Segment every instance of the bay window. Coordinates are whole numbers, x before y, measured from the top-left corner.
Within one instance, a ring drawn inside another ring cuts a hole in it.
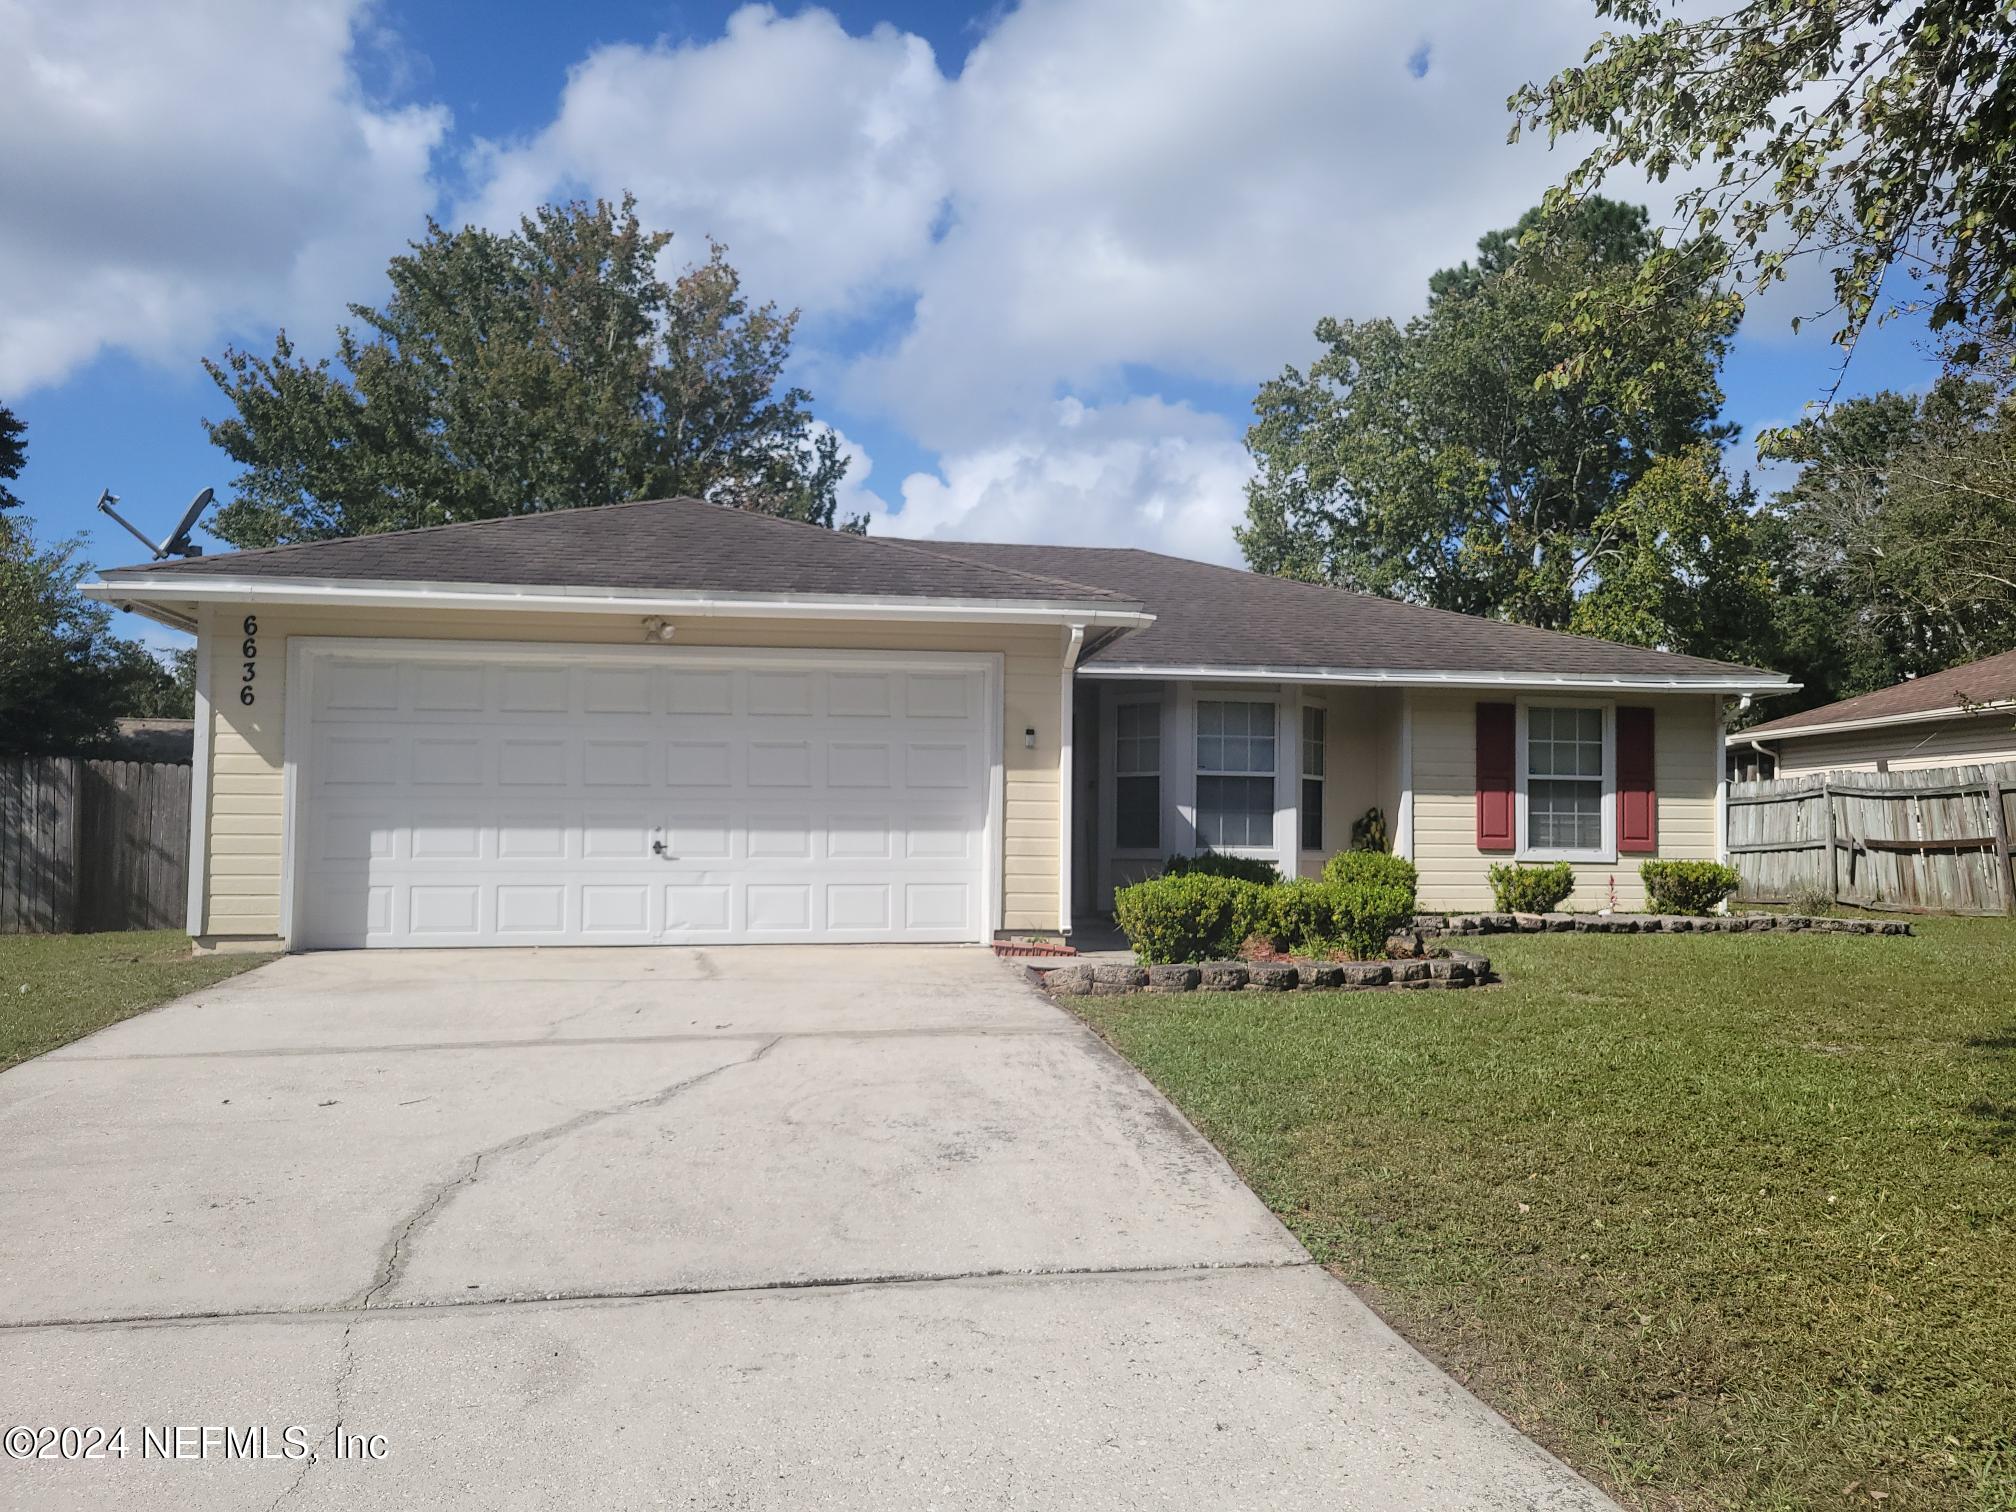
[[[1210,849],[1271,849],[1274,844],[1276,748],[1276,708],[1272,702],[1200,700],[1196,704],[1196,825],[1199,844]]]

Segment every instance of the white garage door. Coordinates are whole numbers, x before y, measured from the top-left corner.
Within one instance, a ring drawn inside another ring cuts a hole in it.
[[[303,947],[689,943],[813,940],[973,941],[990,937],[990,805],[999,746],[990,659],[832,656],[644,648],[641,656],[538,649],[331,650],[302,647],[304,736],[290,729],[298,782],[294,941]]]

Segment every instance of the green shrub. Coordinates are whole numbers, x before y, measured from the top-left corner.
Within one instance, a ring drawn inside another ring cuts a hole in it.
[[[1199,875],[1229,878],[1260,884],[1274,884],[1282,880],[1275,863],[1262,858],[1242,857],[1207,851],[1196,856],[1172,855],[1166,859],[1162,875],[1168,877]]]
[[[1329,883],[1396,887],[1404,889],[1410,898],[1410,913],[1418,882],[1418,873],[1411,860],[1381,851],[1344,851],[1332,856],[1324,867],[1324,880]]]
[[[1332,938],[1336,908],[1330,885],[1320,881],[1295,879],[1265,889],[1255,932],[1267,936],[1277,949],[1298,953]]]
[[[1709,914],[1738,888],[1741,879],[1733,867],[1714,862],[1693,860],[1653,861],[1643,862],[1639,869],[1648,897],[1648,905],[1652,912],[1700,915]]]
[[[1267,913],[1264,896],[1274,890],[1251,880],[1194,872],[1186,875],[1162,876],[1120,889],[1115,893],[1115,919],[1143,964],[1170,964],[1231,959],[1250,933],[1262,932]]]
[[[1372,959],[1385,955],[1387,938],[1410,925],[1415,909],[1415,893],[1412,886],[1355,882],[1336,882],[1322,884],[1331,897],[1331,920],[1324,944],[1343,951],[1355,959]],[[1328,954],[1318,946],[1312,946],[1310,954]]]
[[[1415,908],[1412,887],[1372,881],[1297,880],[1264,885],[1242,879],[1194,873],[1159,877],[1117,891],[1114,916],[1142,964],[1172,964],[1231,959],[1251,935],[1264,936],[1274,947],[1297,955],[1322,957],[1341,950],[1358,959],[1382,956],[1388,936],[1408,926]]]
[[[1543,913],[1555,911],[1574,889],[1575,881],[1573,868],[1567,861],[1541,865],[1497,864],[1490,867],[1487,875],[1498,912]]]

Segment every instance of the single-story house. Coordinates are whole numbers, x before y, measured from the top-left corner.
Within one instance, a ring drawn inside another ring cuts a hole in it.
[[[1835,770],[1872,772],[2016,761],[2016,650],[1751,727],[1732,736],[1732,760],[1737,777],[1793,777]]]
[[[196,633],[200,650],[189,930],[204,948],[780,941],[984,941],[1004,933],[1062,932],[1171,853],[1217,848],[1313,875],[1373,808],[1419,867],[1425,907],[1488,907],[1487,867],[1514,858],[1574,861],[1584,908],[1638,905],[1641,858],[1718,856],[1726,703],[1789,686],[1773,672],[1517,626],[1137,550],[916,542],[860,537],[677,498],[183,559],[105,572],[93,595]]]

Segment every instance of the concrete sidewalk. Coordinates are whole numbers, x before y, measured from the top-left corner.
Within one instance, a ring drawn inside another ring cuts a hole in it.
[[[976,949],[816,948],[352,954],[291,957],[0,1075],[0,1425],[127,1427],[125,1459],[0,1464],[0,1506],[421,1507],[1274,1507],[1293,1497],[1355,1507],[1601,1507],[1609,1504],[1416,1355],[1319,1268],[1159,1095],[1087,1031]],[[267,1429],[267,1458],[148,1456],[141,1433],[179,1425]]]

